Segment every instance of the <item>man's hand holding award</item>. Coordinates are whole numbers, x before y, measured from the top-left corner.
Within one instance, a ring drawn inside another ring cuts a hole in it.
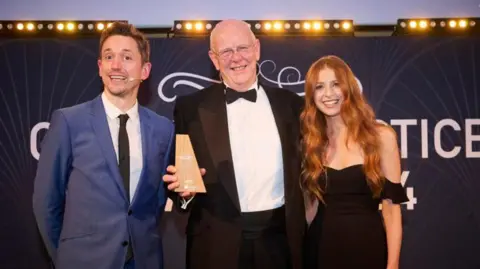
[[[168,185],[168,189],[172,191],[178,192],[181,197],[186,198],[192,197],[197,193],[205,193],[206,191],[202,177],[206,173],[205,169],[199,169],[190,139],[188,135],[176,135],[175,166],[167,166],[167,172],[171,174],[167,174],[162,178]]]

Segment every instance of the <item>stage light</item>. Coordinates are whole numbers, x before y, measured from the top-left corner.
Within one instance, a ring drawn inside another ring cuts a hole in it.
[[[327,36],[332,35],[353,36],[354,33],[353,20],[248,20],[245,21],[256,35],[318,35]],[[203,21],[181,20],[176,20],[171,29],[174,35],[179,37],[186,36],[204,36],[209,35],[210,32],[219,21]],[[196,26],[199,22],[203,25],[208,25],[208,27],[202,27],[201,31]]]
[[[281,30],[283,29],[282,24],[281,22],[275,22],[273,25],[274,29],[277,30]]]
[[[75,29],[75,25],[72,23],[67,23],[67,30],[72,31]]]
[[[114,21],[0,21],[0,36],[17,36],[21,37],[30,36],[50,36],[67,35],[71,36],[82,35],[97,35],[108,26],[110,26]],[[128,22],[123,20],[120,22]]]
[[[420,28],[424,29],[428,27],[428,24],[426,20],[421,20],[419,23]]]
[[[480,30],[479,27],[475,27],[476,23],[480,18],[418,18],[416,19],[413,18],[409,19],[398,19],[393,35],[399,36],[400,35],[476,35],[480,34]]]
[[[343,21],[342,26],[343,29],[348,31],[352,26],[353,25],[349,22],[344,22]]]
[[[458,23],[454,20],[450,20],[449,22],[449,26],[452,28],[455,28],[457,24]]]
[[[310,30],[311,26],[311,23],[309,22],[304,22],[303,24],[303,28],[306,30]]]
[[[272,26],[270,22],[266,22],[264,25],[264,29],[268,31],[269,30],[273,27]]]
[[[198,32],[199,31],[203,30],[203,23],[199,22],[195,23],[195,28]]]

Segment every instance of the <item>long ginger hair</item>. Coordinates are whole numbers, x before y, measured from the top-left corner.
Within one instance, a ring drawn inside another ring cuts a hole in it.
[[[308,70],[305,81],[305,107],[301,114],[302,147],[303,152],[302,173],[301,185],[307,200],[312,201],[317,198],[324,203],[323,191],[319,184],[319,176],[324,173],[326,150],[329,143],[326,117],[317,107],[314,100],[314,95],[320,71],[326,68],[333,70],[344,96],[344,100],[341,106],[340,115],[347,129],[347,145],[350,140],[359,145],[363,152],[364,158],[363,168],[366,175],[367,182],[375,197],[379,197],[385,181],[380,168],[380,156],[379,152],[380,140],[376,118],[373,109],[365,100],[354,75],[349,66],[341,59],[335,56],[325,56],[316,61]]]

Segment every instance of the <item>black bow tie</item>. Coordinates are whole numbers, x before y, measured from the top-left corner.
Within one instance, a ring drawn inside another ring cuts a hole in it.
[[[240,98],[243,98],[247,100],[252,102],[256,102],[257,97],[257,93],[255,89],[252,89],[244,92],[240,92],[227,87],[226,90],[226,100],[227,104],[233,103],[235,101]]]

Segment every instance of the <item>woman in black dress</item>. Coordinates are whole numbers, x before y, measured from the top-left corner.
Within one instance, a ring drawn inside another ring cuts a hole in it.
[[[304,153],[302,185],[307,203],[307,210],[315,212],[314,217],[308,228],[305,251],[306,265],[307,269],[341,269],[345,268],[398,269],[402,235],[401,209],[399,204],[408,201],[400,181],[401,172],[400,160],[395,131],[388,126],[377,123],[373,110],[367,103],[349,66],[340,58],[333,56],[327,56],[320,59],[311,66],[307,74],[305,84],[305,107],[301,117],[303,138],[302,145]],[[378,208],[381,204],[381,214]]]

